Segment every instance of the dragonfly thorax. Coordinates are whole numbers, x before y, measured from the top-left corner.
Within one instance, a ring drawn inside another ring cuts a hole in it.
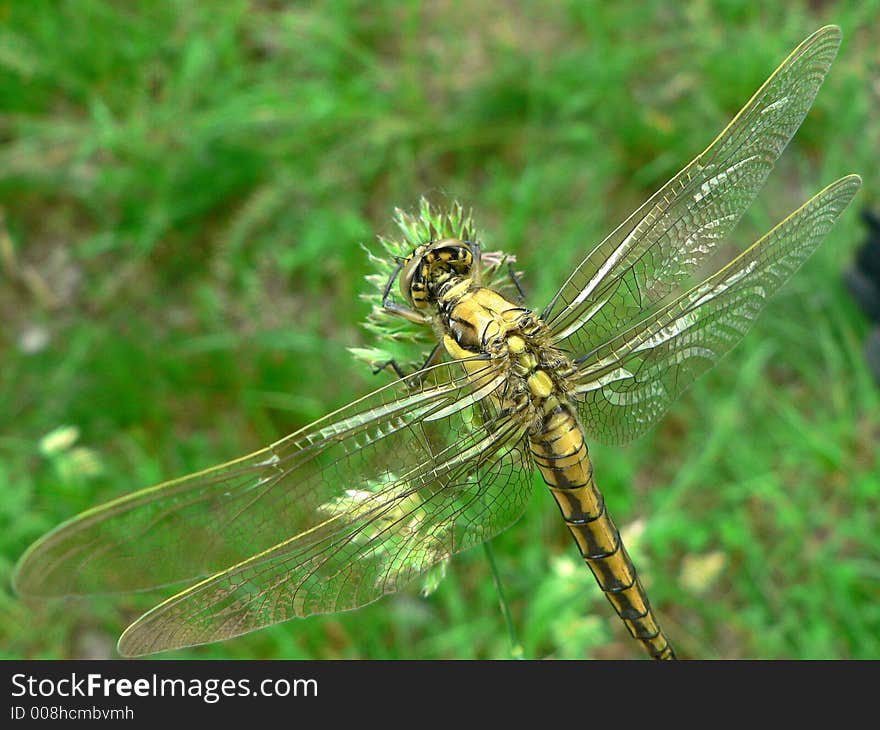
[[[462,279],[443,294],[437,304],[437,317],[444,347],[451,357],[462,360],[466,370],[484,377],[487,358],[508,374],[505,406],[529,401],[533,407],[526,409],[532,414],[524,420],[535,424],[548,398],[566,398],[570,387],[569,380],[576,369],[561,351],[551,345],[546,325],[530,310],[512,301],[490,288],[479,286],[469,279]]]
[[[445,239],[418,246],[404,262],[399,277],[400,292],[414,309],[425,309],[432,301],[437,301],[444,290],[460,279],[469,277],[474,266],[476,245],[456,239]]]

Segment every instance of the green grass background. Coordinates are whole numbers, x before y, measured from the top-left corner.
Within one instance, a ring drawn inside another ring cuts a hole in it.
[[[683,656],[703,658],[880,658],[880,393],[865,368],[860,347],[869,327],[840,281],[863,235],[856,209],[880,203],[880,3],[773,3],[433,2],[20,2],[0,1],[0,202],[5,221],[0,276],[0,646],[4,657],[110,657],[126,623],[167,594],[25,603],[8,586],[12,567],[27,545],[61,520],[110,497],[252,451],[385,381],[349,356],[346,347],[369,344],[363,329],[366,257],[359,245],[391,233],[393,208],[414,208],[419,196],[471,206],[486,246],[516,253],[532,305],[540,310],[579,259],[628,212],[701,150],[800,40],[826,22],[843,26],[844,45],[812,111],[726,250],[741,248],[821,187],[847,172],[862,174],[864,189],[816,255],[777,297],[742,345],[684,396],[655,430],[627,448],[592,445],[598,482],[625,533],[661,621]],[[218,658],[505,658],[511,650],[485,554],[476,549],[457,556],[438,592],[425,600],[415,587],[354,612],[290,622],[233,641],[167,655]],[[577,558],[551,498],[538,482],[525,518],[495,541],[498,564],[526,657],[629,658],[642,656]],[[48,458],[37,448],[41,438],[63,424],[79,428],[77,445]]]

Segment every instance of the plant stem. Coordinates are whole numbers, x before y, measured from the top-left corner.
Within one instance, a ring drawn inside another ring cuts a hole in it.
[[[505,622],[510,642],[511,659],[524,659],[523,648],[518,638],[509,607],[503,588],[500,575],[497,566],[491,541],[486,541],[483,546],[489,564],[499,601],[501,612]]]

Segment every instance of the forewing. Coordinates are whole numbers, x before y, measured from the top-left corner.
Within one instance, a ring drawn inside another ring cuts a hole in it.
[[[427,474],[452,444],[480,438],[503,424],[488,395],[503,386],[506,378],[487,361],[486,370],[469,380],[458,363],[444,363],[380,389],[256,453],[216,467],[128,495],[75,517],[43,537],[28,550],[18,565],[14,583],[21,594],[48,595],[101,593],[145,589],[212,575],[310,530],[352,530],[353,515],[330,518],[327,509],[351,491],[384,493],[389,504],[406,496],[393,482],[403,474]],[[495,520],[509,524],[517,517],[522,495],[514,489],[506,502],[500,497]]]
[[[701,374],[712,366],[744,336],[771,295],[795,272],[818,245],[850,201],[860,185],[860,177],[852,175],[835,182],[820,192],[721,270],[650,316],[578,360],[579,384],[574,388],[584,426],[596,437],[609,443],[621,443],[636,437],[652,426],[680,394]]]
[[[709,147],[666,184],[605,239],[578,266],[542,314],[556,344],[576,356],[590,351],[641,319],[644,313],[694,275],[719,242],[729,233],[758,193],[777,159],[807,113],[837,51],[842,36],[837,26],[827,26],[814,33],[795,49]]]
[[[225,639],[296,617],[356,608],[398,589],[437,562],[488,539],[504,529],[522,513],[530,492],[531,478],[528,453],[523,450],[523,428],[513,420],[503,417],[494,421],[491,429],[472,430],[437,453],[432,463],[419,466],[374,489],[368,484],[339,496],[319,508],[328,519],[282,543],[204,581],[162,603],[128,628],[118,643],[121,654],[133,656]]]

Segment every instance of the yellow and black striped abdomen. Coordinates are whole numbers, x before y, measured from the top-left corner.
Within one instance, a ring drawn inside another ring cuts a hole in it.
[[[571,408],[567,404],[558,401],[551,407],[540,431],[530,436],[530,447],[536,463],[555,500],[584,560],[590,568],[600,587],[635,639],[641,641],[651,656],[658,659],[674,659],[674,654],[654,615],[617,528],[607,511],[604,499],[593,481],[592,466],[581,427]]]

